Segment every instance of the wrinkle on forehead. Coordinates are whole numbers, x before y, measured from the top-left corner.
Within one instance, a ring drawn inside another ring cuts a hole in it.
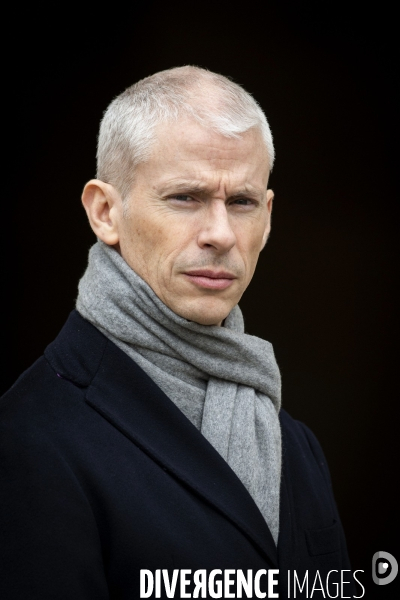
[[[230,182],[222,175],[215,173],[210,181],[205,181],[204,178],[200,180],[195,179],[171,178],[161,185],[159,190],[162,194],[175,193],[181,192],[195,194],[199,196],[209,196],[217,194],[221,194],[227,197],[236,197],[238,198],[247,196],[256,197],[263,197],[265,193],[266,187],[256,187],[247,182],[236,185],[230,185]]]
[[[180,122],[160,125],[157,134],[157,138],[150,157],[137,167],[136,182],[140,179],[155,192],[160,195],[177,192],[204,194],[222,194],[225,196],[240,195],[246,193],[258,197],[265,193],[267,187],[269,171],[268,154],[260,132],[256,130],[250,130],[236,138],[230,138],[204,128],[196,123],[184,120]]]
[[[265,155],[268,164],[268,153],[260,130],[252,128],[236,136],[228,136],[209,128],[202,126],[193,119],[187,118],[182,118],[175,122],[162,123],[157,126],[155,143],[153,148],[154,154],[159,150],[164,151],[169,144],[172,136],[181,143],[187,153],[193,150],[194,153],[204,150],[209,160],[217,159],[228,160],[233,160],[229,155],[230,151],[235,155],[240,145],[245,152],[256,147]],[[179,145],[177,149],[179,153]]]

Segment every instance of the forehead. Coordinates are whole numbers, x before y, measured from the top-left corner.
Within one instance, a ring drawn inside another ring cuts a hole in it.
[[[139,167],[146,172],[146,176],[158,177],[164,180],[185,177],[201,180],[217,177],[223,177],[233,183],[239,180],[241,184],[262,186],[267,184],[269,171],[268,154],[261,133],[258,129],[252,129],[240,135],[236,138],[225,136],[201,125],[191,119],[182,119],[176,122],[162,124],[157,127],[155,140],[151,150],[150,158]]]

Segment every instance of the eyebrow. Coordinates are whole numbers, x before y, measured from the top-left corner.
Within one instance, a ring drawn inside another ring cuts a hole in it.
[[[193,180],[180,180],[178,181],[171,181],[164,185],[162,189],[163,194],[167,194],[173,192],[177,193],[180,192],[185,192],[189,194],[193,194],[204,195],[213,193],[214,189],[209,187],[208,185],[201,181]],[[257,189],[252,187],[243,187],[245,188],[239,189],[229,196],[229,198],[257,197],[258,198],[263,194],[264,190]]]

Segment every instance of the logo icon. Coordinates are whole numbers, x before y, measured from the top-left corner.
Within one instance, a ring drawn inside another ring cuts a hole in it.
[[[379,551],[374,554],[372,560],[372,577],[375,584],[380,585],[386,585],[390,583],[394,580],[398,573],[398,565],[397,561],[394,556],[387,552]]]

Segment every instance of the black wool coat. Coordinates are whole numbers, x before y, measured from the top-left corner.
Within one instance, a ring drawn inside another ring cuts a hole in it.
[[[298,575],[319,572],[323,579],[330,570],[350,569],[342,528],[334,501],[326,462],[317,440],[307,427],[291,418],[283,409],[280,413],[283,449],[279,542],[276,548],[269,530],[254,501],[227,463],[141,368],[74,310],[55,341],[48,346],[43,356],[21,376],[0,401],[0,597],[9,600],[133,600],[139,597],[139,569],[172,569],[241,570],[279,569],[280,598],[287,597],[287,571],[296,569]]]

